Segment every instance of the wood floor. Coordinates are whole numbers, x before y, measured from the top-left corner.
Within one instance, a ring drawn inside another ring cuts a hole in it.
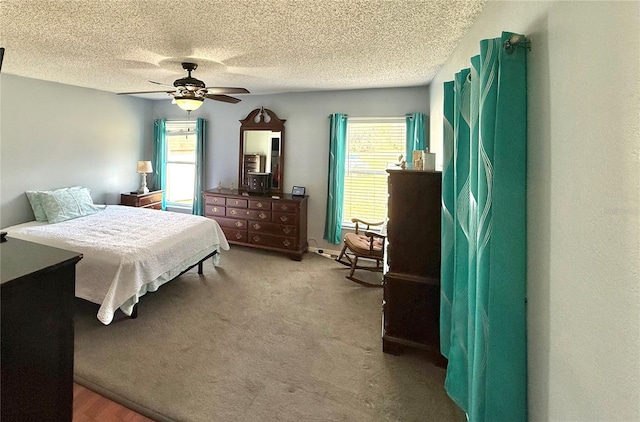
[[[98,394],[80,385],[74,383],[74,388],[73,393],[74,397],[73,402],[73,422],[153,422],[152,420],[133,411]]]

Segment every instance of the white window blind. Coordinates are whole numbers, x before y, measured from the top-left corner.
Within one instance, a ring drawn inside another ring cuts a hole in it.
[[[166,124],[166,143],[167,147],[166,164],[166,200],[168,204],[182,206],[191,206],[193,201],[195,174],[196,150],[195,152],[196,138],[195,134],[196,126],[196,122],[184,122],[168,121]]]
[[[406,125],[404,117],[394,118],[354,118],[350,117],[347,122],[347,154],[345,166],[345,179],[343,213],[343,226],[351,226],[351,218],[359,218],[369,222],[383,221],[387,214],[387,174],[385,170],[390,164],[398,162],[398,158],[405,150]]]

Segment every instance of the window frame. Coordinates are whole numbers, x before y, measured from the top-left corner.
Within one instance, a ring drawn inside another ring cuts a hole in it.
[[[197,121],[175,121],[167,120],[165,126],[165,136],[166,140],[165,145],[165,155],[166,159],[164,165],[164,171],[166,175],[165,195],[167,207],[176,208],[191,209],[193,206],[193,195],[191,195],[191,200],[188,202],[174,202],[169,199],[169,189],[170,181],[168,168],[170,164],[189,164],[193,166],[193,177],[195,182],[195,180],[197,165],[197,155],[196,151],[197,135]],[[193,161],[170,160],[170,136],[176,136],[185,135],[185,132],[193,138]]]
[[[343,228],[352,230],[355,229],[355,224],[351,222],[351,217],[345,215],[346,188],[347,178],[350,171],[349,166],[349,156],[354,155],[349,148],[350,125],[355,123],[358,124],[374,124],[378,123],[380,124],[389,123],[402,124],[402,142],[398,145],[400,149],[397,154],[405,154],[406,144],[406,116],[378,117],[353,117],[349,116],[347,123],[347,129],[345,155],[345,185],[343,188],[345,192],[342,205],[343,209],[342,223],[341,224]],[[385,210],[387,209],[387,205],[385,202]],[[370,222],[376,222],[381,220],[379,220]]]

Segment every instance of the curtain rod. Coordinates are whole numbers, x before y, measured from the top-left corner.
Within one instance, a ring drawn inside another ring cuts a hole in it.
[[[349,116],[350,121],[351,120],[373,120],[377,121],[386,120],[403,120],[407,117],[405,116],[385,117],[365,117]]]

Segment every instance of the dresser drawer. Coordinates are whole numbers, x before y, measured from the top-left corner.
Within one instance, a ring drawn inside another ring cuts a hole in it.
[[[231,241],[247,243],[247,231],[245,230],[237,230],[225,227],[222,227],[223,232],[228,241]]]
[[[149,206],[155,203],[160,202],[162,201],[163,193],[164,192],[157,192],[159,193],[150,194],[146,196],[142,197],[139,198],[139,207],[142,207]]]
[[[245,218],[249,220],[269,221],[271,217],[271,211],[251,210],[247,209],[227,208],[226,216],[228,217]]]
[[[272,210],[275,211],[291,213],[297,213],[299,212],[299,208],[297,203],[293,202],[289,202],[276,200],[272,202]]]
[[[205,195],[205,205],[225,205],[226,198],[225,197],[221,197],[209,195]]]
[[[271,201],[259,200],[250,200],[248,201],[249,205],[248,205],[250,209],[256,209],[270,211],[271,209]]]
[[[277,212],[273,212],[273,217],[271,221],[275,223],[286,224],[296,225],[298,221],[298,216],[297,214],[289,213]]]
[[[226,210],[224,206],[206,204],[205,207],[205,216],[225,216]]]
[[[261,156],[259,155],[244,155],[244,162],[247,163],[260,163],[261,159]]]
[[[273,223],[258,221],[250,221],[248,226],[249,232],[257,232],[276,235],[292,237],[296,237],[297,233],[297,229],[295,225],[288,225]]]
[[[161,204],[163,197],[163,191],[162,190],[158,191],[155,191],[144,194],[131,193],[129,194],[121,194],[121,205],[158,209],[162,208]]]
[[[226,205],[231,207],[238,208],[247,208],[247,201],[246,199],[232,198],[226,198]]]
[[[222,228],[230,228],[240,230],[247,230],[247,220],[241,219],[228,218],[220,217],[216,217],[215,219]]]
[[[248,236],[248,242],[252,244],[273,247],[282,249],[295,250],[297,247],[297,245],[294,237],[286,237],[266,234],[253,232],[250,232]]]

